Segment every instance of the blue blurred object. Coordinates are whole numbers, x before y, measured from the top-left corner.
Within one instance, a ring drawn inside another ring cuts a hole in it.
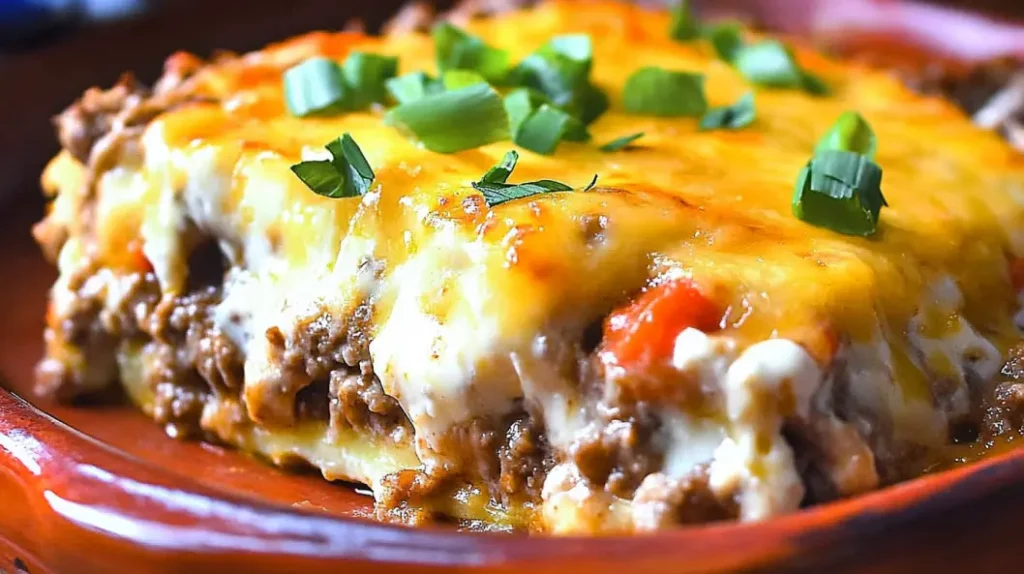
[[[59,2],[36,0],[0,0],[0,42],[27,37],[70,17],[72,13],[72,1]]]
[[[83,22],[118,19],[134,15],[154,4],[156,0],[0,0],[0,48],[15,46],[55,29]]]

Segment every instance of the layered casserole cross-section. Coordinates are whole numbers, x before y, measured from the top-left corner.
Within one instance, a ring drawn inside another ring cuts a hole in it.
[[[414,522],[447,517],[550,532],[646,531],[683,523],[766,519],[810,504],[862,493],[977,454],[1017,433],[1021,420],[1019,294],[1024,272],[1024,159],[997,135],[978,128],[950,101],[913,92],[883,70],[826,58],[796,40],[778,41],[730,24],[700,24],[683,11],[661,12],[610,2],[550,2],[528,10],[378,37],[354,33],[313,33],[249,54],[206,61],[175,54],[152,90],[125,78],[111,90],[90,90],[58,119],[63,149],[42,178],[53,205],[35,235],[60,269],[47,317],[47,355],[38,368],[38,390],[67,400],[117,386],[172,435],[225,442],[280,464],[302,460],[333,479],[369,484],[381,516]]]

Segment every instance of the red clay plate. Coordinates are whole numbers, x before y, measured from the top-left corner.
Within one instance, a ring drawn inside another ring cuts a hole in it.
[[[0,572],[64,573],[155,572],[378,572],[529,572],[533,574],[582,571],[594,574],[630,572],[746,571],[1001,572],[1021,572],[1024,546],[1019,540],[1024,522],[1024,448],[984,462],[909,482],[862,497],[821,506],[762,524],[729,524],[687,528],[648,536],[601,538],[546,538],[504,534],[461,532],[445,527],[411,529],[368,521],[370,501],[350,486],[328,483],[314,475],[279,471],[243,454],[203,444],[168,439],[159,427],[126,405],[100,404],[74,407],[38,402],[30,393],[32,367],[40,355],[45,297],[54,273],[29,238],[29,225],[40,216],[39,201],[27,200],[0,210],[0,267],[9,275],[0,282],[0,391]]]

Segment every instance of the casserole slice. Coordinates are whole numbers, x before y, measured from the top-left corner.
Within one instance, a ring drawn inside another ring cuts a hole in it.
[[[47,317],[47,355],[38,368],[38,391],[67,400],[122,385],[130,399],[174,436],[220,441],[284,464],[311,464],[327,478],[368,484],[381,517],[415,523],[444,518],[558,533],[637,531],[725,519],[760,520],[838,497],[854,495],[980,454],[1016,432],[1015,385],[1024,233],[1024,164],[1019,153],[942,98],[917,95],[886,73],[727,25],[708,28],[675,15],[609,2],[550,2],[531,9],[433,30],[374,37],[356,33],[312,33],[253,53],[205,61],[176,53],[152,91],[126,77],[111,90],[92,89],[58,118],[63,151],[49,164],[42,183],[54,202],[35,236],[60,269]]]

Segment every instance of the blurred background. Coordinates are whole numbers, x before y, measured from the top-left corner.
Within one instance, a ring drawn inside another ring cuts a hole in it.
[[[179,49],[207,56],[217,50],[248,51],[272,41],[314,29],[337,30],[356,18],[373,31],[400,8],[406,0],[286,0],[0,0],[0,211],[13,196],[37,196],[39,171],[58,147],[49,119],[76,99],[87,86],[110,86],[123,71],[134,71],[143,82],[150,83],[158,77],[165,57]],[[1024,0],[953,0],[925,2],[921,0],[707,0],[693,2],[702,15],[741,14],[772,29],[811,34],[837,45],[843,38],[883,36],[899,41],[879,44],[892,55],[902,52],[901,42],[913,44],[934,54],[976,62],[1004,55],[1024,60]],[[511,0],[476,0],[480,5],[506,4]],[[451,2],[433,2],[444,10]]]

